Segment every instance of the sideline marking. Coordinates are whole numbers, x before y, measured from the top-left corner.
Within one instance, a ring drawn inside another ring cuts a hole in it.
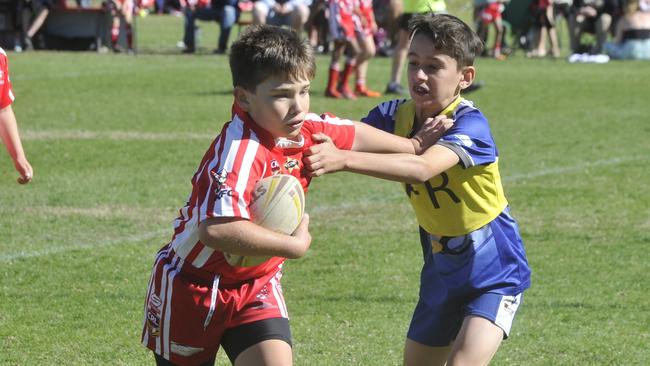
[[[164,229],[153,231],[139,235],[133,235],[102,242],[63,246],[29,252],[20,252],[12,254],[0,255],[0,262],[8,262],[18,259],[38,257],[46,255],[57,254],[72,250],[86,249],[90,249],[121,244],[129,244],[152,239],[159,235],[167,234],[172,235],[172,230]],[[532,179],[548,175],[562,173],[570,173],[580,171],[592,167],[615,165],[627,162],[649,160],[650,157],[639,155],[638,156],[618,157],[579,164],[574,166],[548,169],[538,171],[531,173],[517,174],[505,177],[502,180],[514,183],[528,179]],[[313,209],[313,212],[326,212],[333,209],[339,210],[342,208],[355,206],[364,201],[352,202],[337,205],[327,206],[323,206]],[[401,197],[402,195],[396,195],[389,198],[394,198]]]
[[[169,230],[157,230],[138,235],[133,235],[103,242],[91,243],[72,245],[66,245],[59,247],[49,247],[45,249],[28,252],[23,251],[11,254],[3,255],[0,256],[0,263],[5,262],[10,262],[19,259],[23,259],[39,257],[49,255],[58,254],[72,250],[91,249],[116,245],[121,244],[129,244],[153,239],[154,238],[165,233],[169,233]]]
[[[131,141],[135,140],[156,141],[187,140],[189,139],[200,140],[207,140],[214,139],[215,135],[194,133],[176,132],[169,133],[161,132],[116,131],[100,131],[78,130],[21,130],[21,138],[24,140],[36,141],[57,140],[85,140],[104,139],[122,141]]]

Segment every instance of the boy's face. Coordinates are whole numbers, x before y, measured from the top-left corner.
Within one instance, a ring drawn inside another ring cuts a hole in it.
[[[431,113],[437,113],[449,105],[457,96],[462,88],[469,86],[474,76],[474,68],[470,66],[459,69],[455,59],[435,48],[432,41],[426,36],[416,33],[412,39],[408,53],[408,74],[409,92],[417,107],[429,115]]]
[[[258,85],[253,93],[240,87],[235,87],[235,97],[242,108],[249,113],[255,122],[271,134],[274,138],[283,137],[293,139],[298,138],[305,116],[309,109],[310,103],[310,80],[303,79],[299,80],[290,80],[286,78],[271,77]]]

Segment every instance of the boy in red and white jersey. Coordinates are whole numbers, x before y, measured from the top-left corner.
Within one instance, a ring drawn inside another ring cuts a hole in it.
[[[3,142],[19,174],[18,183],[25,184],[31,181],[33,174],[33,170],[25,155],[19,135],[16,118],[11,105],[15,98],[13,93],[9,75],[7,53],[0,47],[0,138]]]
[[[281,234],[264,228],[252,222],[249,208],[253,187],[260,179],[276,174],[290,174],[298,178],[306,192],[311,179],[303,168],[303,153],[315,143],[311,135],[328,134],[334,145],[342,149],[366,149],[380,141],[383,151],[416,153],[434,142],[430,129],[412,139],[394,136],[364,124],[326,115],[320,116],[308,112],[310,83],[316,73],[312,47],[293,31],[273,26],[251,26],[243,36],[231,46],[230,64],[234,88],[232,120],[225,125],[204,156],[193,178],[190,196],[175,222],[173,240],[159,251],[153,268],[145,306],[145,321],[141,342],[154,351],[157,365],[213,365],[219,346],[223,347],[231,362],[238,365],[292,365],[291,337],[287,311],[280,284],[281,268],[285,258],[301,258],[311,245],[308,214],[292,235]],[[272,257],[259,265],[244,267],[229,264],[224,253],[242,256],[267,256]],[[432,122],[451,122],[442,118]]]

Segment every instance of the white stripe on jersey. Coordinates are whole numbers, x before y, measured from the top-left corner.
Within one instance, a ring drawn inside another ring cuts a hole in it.
[[[200,268],[204,266],[210,257],[214,252],[212,248],[205,246],[204,247],[199,254],[191,264],[197,268]]]
[[[283,317],[288,319],[288,310],[287,310],[283,295],[280,290],[279,287],[279,283],[276,276],[275,276],[270,280],[270,284],[272,289],[273,295],[275,298],[279,308],[280,312]]]
[[[251,131],[251,134],[248,145],[245,152],[239,172],[238,180],[235,189],[239,192],[244,193],[247,187],[250,175],[250,169],[255,159],[260,146],[259,141],[255,133]],[[250,218],[250,216],[247,207],[247,203],[242,194],[239,198],[238,203],[241,217]]]
[[[232,171],[234,166],[243,136],[244,132],[242,120],[235,116],[225,132],[226,138],[222,155],[219,159],[221,163],[217,170],[219,171],[224,170],[228,172]],[[259,146],[259,140],[252,130],[250,140],[245,152],[242,167],[239,172],[238,180],[234,189],[239,192],[244,192],[248,182],[250,165],[254,159]],[[234,212],[232,197],[225,195],[214,204],[214,212],[224,216],[232,215]],[[238,203],[241,217],[248,219],[250,218],[249,214],[242,196],[241,196]],[[201,214],[201,219],[205,219],[204,213],[205,211],[202,207]],[[210,171],[214,168],[210,166]]]
[[[320,116],[314,113],[307,113],[305,117],[305,120],[310,120],[316,122],[322,122],[320,121],[334,125],[351,125],[354,123],[350,120],[346,119],[342,119],[338,117],[327,115]]]
[[[169,274],[164,276],[165,282],[165,286],[161,290],[161,294],[165,291],[164,323],[164,328],[162,331],[162,354],[165,359],[169,359],[169,355],[171,343],[170,339],[171,307],[172,296],[174,280],[178,272],[178,268],[182,266],[183,262],[181,258],[175,255],[170,265],[164,265],[165,272],[169,271]],[[168,270],[169,267],[173,267],[174,269]],[[157,345],[157,351],[158,349],[158,343]]]
[[[190,219],[187,214],[187,206],[182,209],[183,217],[184,218],[176,220],[175,231],[177,227],[185,223],[184,230],[174,237],[172,244],[172,247],[179,256],[185,259],[198,241],[198,221],[198,210],[195,206],[192,211],[192,218]]]

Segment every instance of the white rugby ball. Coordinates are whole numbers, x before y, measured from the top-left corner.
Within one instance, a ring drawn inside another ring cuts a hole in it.
[[[286,174],[280,174],[264,178],[257,182],[253,189],[250,206],[251,218],[253,222],[265,228],[289,235],[293,233],[301,222],[304,213],[305,199],[304,192],[301,183],[296,177]],[[266,256],[262,257],[256,256],[242,256],[224,253],[226,259],[231,266],[254,266],[262,263],[271,257]]]

